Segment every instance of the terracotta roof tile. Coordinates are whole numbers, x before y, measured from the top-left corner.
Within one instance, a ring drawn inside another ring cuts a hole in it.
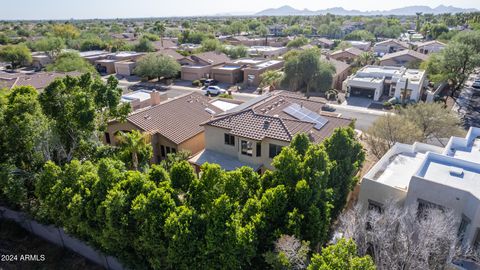
[[[407,50],[409,49],[400,51],[394,53],[386,54],[379,60],[382,61],[394,58],[401,56],[408,55],[422,61],[426,60],[428,57],[427,55],[417,52],[413,50]]]
[[[298,104],[305,107],[311,111],[319,113],[324,103],[317,101],[307,99],[299,95],[283,91],[264,99],[259,99],[258,103],[252,104],[243,110],[224,115],[210,121],[204,124],[229,130],[231,134],[256,140],[261,140],[266,137],[279,140],[290,141],[294,135],[301,133],[308,133],[315,142],[319,142],[332,134],[335,128],[349,125],[353,121],[350,119],[321,115],[329,121],[320,130],[315,129],[313,123],[299,120],[283,111],[284,109],[293,104]]]
[[[212,114],[207,111],[207,108],[216,113],[223,112],[219,109],[209,103],[210,99],[202,94],[196,93],[186,95],[176,98],[131,115],[126,119],[141,129],[148,132],[161,134],[168,139],[177,144],[181,143],[203,131],[203,127],[200,124],[212,118]]]
[[[30,85],[37,89],[42,89],[46,87],[57,78],[61,78],[67,76],[67,75],[72,76],[78,76],[82,74],[78,72],[59,73],[61,72],[37,72],[35,73],[24,73],[4,74],[0,74],[0,80],[4,80],[6,87],[11,88],[17,86],[23,86]],[[14,83],[12,85],[12,79],[14,79]]]
[[[249,109],[235,114],[222,117],[211,121],[207,123],[209,125],[224,128],[230,130],[230,133],[234,135],[257,140],[261,140],[266,137],[286,141],[290,141],[292,137],[286,126],[280,118],[261,115],[256,113],[251,109]]]
[[[197,58],[201,59],[201,60],[211,64],[212,65],[216,65],[225,63],[231,61],[231,60],[227,55],[223,53],[211,52],[202,52],[204,53],[200,53],[192,55],[191,58]]]
[[[363,51],[355,47],[351,47],[341,50],[334,51],[331,55],[334,56],[341,53],[346,52],[347,52],[355,56],[359,56]]]
[[[181,59],[185,58],[185,57],[174,50],[172,49],[162,49],[158,51],[157,52],[157,53],[163,55],[171,57],[177,61]]]

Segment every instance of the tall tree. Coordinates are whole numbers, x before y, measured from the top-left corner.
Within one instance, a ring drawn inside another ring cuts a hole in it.
[[[154,25],[154,31],[157,32],[160,37],[161,44],[162,48],[164,46],[163,42],[163,38],[165,34],[166,29],[165,24],[159,21],[156,21]]]
[[[30,86],[15,87],[7,96],[5,106],[0,115],[0,123],[2,127],[0,131],[0,147],[1,151],[0,162],[10,162],[18,168],[22,170],[33,172],[41,166],[45,157],[42,150],[42,145],[44,140],[48,140],[48,135],[49,123],[42,111],[38,98],[37,90]]]
[[[149,79],[158,78],[159,80],[162,78],[171,78],[176,77],[181,68],[180,65],[173,59],[169,57],[163,55],[155,54],[148,54],[140,58],[135,69],[136,74],[142,77],[146,77]]]
[[[331,86],[335,69],[331,64],[320,59],[320,52],[316,49],[308,49],[298,54],[298,56],[289,58],[285,64],[285,74],[283,84],[287,86],[292,90],[301,90],[305,92],[308,97],[312,91],[324,92],[331,88]]]
[[[277,88],[281,82],[283,78],[283,73],[277,70],[268,70],[260,75],[261,79],[260,87],[269,87],[269,90],[275,90],[276,86]]]
[[[67,72],[77,71],[83,73],[89,72],[95,75],[97,72],[94,66],[91,65],[88,61],[81,57],[78,53],[74,52],[66,52],[56,56],[55,62],[46,66],[48,71]]]
[[[46,116],[54,121],[53,130],[57,139],[56,145],[52,145],[53,157],[58,163],[68,162],[75,157],[82,158],[89,155],[88,148],[99,144],[98,132],[103,130],[109,120],[115,118],[124,119],[130,110],[128,104],[121,104],[120,101],[122,90],[117,87],[118,81],[113,77],[109,77],[106,83],[102,82],[99,78],[94,78],[88,73],[78,77],[73,77],[67,76],[61,79],[57,79],[44,89],[39,98],[43,110]]]
[[[374,263],[370,256],[367,255],[363,257],[358,256],[356,244],[353,240],[340,239],[337,243],[328,246],[322,249],[321,254],[313,254],[310,264],[307,269],[310,270],[335,270],[339,269],[352,270],[375,270],[376,268]]]
[[[365,153],[362,146],[356,139],[355,131],[350,127],[345,128],[337,128],[332,135],[323,142],[331,164],[330,165],[331,167],[327,186],[333,190],[333,202],[332,217],[335,219],[345,206],[348,194],[352,191],[358,180],[357,174],[365,160]]]
[[[423,269],[443,269],[451,263],[457,241],[458,220],[450,209],[437,209],[431,208],[421,213],[417,212],[416,206],[404,207],[400,206],[395,202],[387,202],[379,211],[374,209],[368,210],[358,205],[341,215],[339,230],[344,237],[352,239],[356,242],[359,256],[371,255],[378,270]]]
[[[0,48],[0,60],[10,63],[11,70],[12,69],[16,69],[17,67],[31,63],[32,59],[30,49],[29,51],[28,47],[23,44],[18,44],[20,45],[7,45]]]
[[[378,118],[366,132],[366,141],[371,151],[377,158],[381,158],[396,142],[400,143],[411,144],[417,141],[428,143],[436,143],[443,144],[443,140],[452,136],[463,135],[460,119],[453,112],[445,108],[443,104],[439,103],[420,103],[412,105],[400,109],[396,115],[386,115]]]
[[[437,83],[444,82],[448,82],[450,89],[450,97],[455,99],[462,90],[463,89],[468,78],[480,64],[480,49],[476,46],[480,46],[480,35],[473,33],[462,34],[462,35],[451,42],[439,53],[430,58],[424,63],[422,65],[427,71],[431,80]]]
[[[55,60],[56,58],[62,51],[65,47],[65,43],[63,39],[58,37],[45,37],[35,42],[33,46],[36,51],[41,51],[45,52],[50,59]]]
[[[147,134],[143,134],[137,130],[133,130],[130,132],[118,132],[117,139],[119,143],[120,151],[123,155],[130,157],[130,160],[125,163],[132,165],[130,166],[133,170],[137,170],[146,165],[150,160],[153,154],[152,146],[151,146],[149,137]]]
[[[366,131],[366,140],[370,150],[374,156],[375,156],[379,159],[397,142],[410,144],[421,140],[422,132],[415,124],[408,120],[407,120],[400,116],[396,115],[386,115],[377,119],[370,128]]]

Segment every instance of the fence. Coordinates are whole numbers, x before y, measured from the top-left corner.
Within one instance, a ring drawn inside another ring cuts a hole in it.
[[[4,207],[0,206],[0,217],[14,221],[29,232],[38,236],[54,244],[70,250],[110,270],[122,270],[126,269],[115,257],[105,255],[101,252],[94,249],[82,241],[70,236],[65,233],[63,229],[50,225],[43,225],[31,219],[29,219],[25,213],[14,211]]]

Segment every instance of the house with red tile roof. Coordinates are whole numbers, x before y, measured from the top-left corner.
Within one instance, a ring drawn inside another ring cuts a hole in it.
[[[344,49],[335,51],[330,54],[330,58],[332,58],[336,60],[341,61],[348,63],[352,63],[363,51],[355,47],[351,47]]]
[[[119,131],[128,132],[133,130],[137,130],[150,135],[150,139],[153,149],[153,155],[152,162],[156,163],[166,158],[167,154],[183,150],[195,154],[204,149],[205,143],[205,137],[203,123],[212,119],[216,114],[223,113],[226,107],[229,108],[239,105],[232,102],[210,98],[198,93],[192,93],[171,99],[165,99],[159,95],[155,102],[153,100],[151,106],[136,110],[128,116],[125,122],[114,120],[109,123],[103,139],[104,143],[114,145],[118,143],[116,136]]]
[[[294,93],[283,91],[279,91],[260,96],[221,114],[215,115],[213,119],[207,121],[202,125],[205,129],[205,150],[200,152],[189,160],[197,169],[206,162],[220,164],[225,170],[231,170],[243,166],[248,166],[259,172],[263,172],[267,169],[273,169],[271,165],[272,159],[281,152],[282,147],[289,145],[294,136],[301,133],[307,134],[312,142],[319,143],[332,134],[335,128],[348,126],[353,121],[334,114],[321,112],[325,103],[313,98],[309,99]]]
[[[415,63],[419,63],[426,60],[428,56],[422,53],[412,50],[407,50],[409,49],[405,50],[404,50],[393,53],[387,54],[380,58],[379,62],[381,66],[394,66],[399,67],[404,66],[406,67],[411,65]]]
[[[213,67],[227,63],[231,60],[226,54],[218,52],[205,52],[192,55],[187,58],[188,62],[183,65],[181,71],[181,76],[182,80],[188,80],[192,81],[201,79],[202,78],[211,78],[211,71]]]
[[[62,78],[68,75],[71,76],[78,76],[82,74],[78,72],[66,72],[68,73],[60,72],[44,72],[22,73],[12,73],[0,72],[0,88],[4,88],[11,89],[17,86],[32,86],[38,90],[42,90],[46,87],[57,78]]]

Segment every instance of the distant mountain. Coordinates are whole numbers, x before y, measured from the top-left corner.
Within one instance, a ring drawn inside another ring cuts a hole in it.
[[[476,9],[465,9],[451,6],[447,6],[441,5],[435,8],[432,8],[428,6],[410,6],[389,10],[382,11],[378,10],[370,11],[348,10],[341,7],[337,7],[314,11],[308,10],[309,9],[299,10],[287,5],[277,8],[272,8],[261,11],[254,15],[261,16],[276,16],[299,15],[323,15],[328,13],[338,15],[348,15],[352,16],[359,15],[414,15],[418,12],[435,14],[450,13],[472,12],[479,11]]]

